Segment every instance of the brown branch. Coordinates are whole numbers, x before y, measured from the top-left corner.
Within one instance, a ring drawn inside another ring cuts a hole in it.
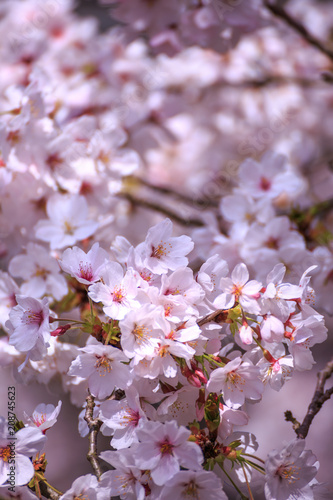
[[[142,185],[154,191],[159,192],[163,194],[168,195],[180,200],[182,202],[191,206],[202,208],[212,207],[214,208],[218,208],[218,204],[216,201],[206,198],[201,199],[193,198],[184,194],[178,192],[169,187],[152,184],[142,178],[134,177],[135,181],[139,182]]]
[[[301,439],[305,439],[309,431],[310,426],[315,416],[320,410],[326,400],[330,399],[330,398],[333,393],[333,387],[325,391],[325,384],[328,379],[332,376],[333,372],[333,357],[327,364],[324,369],[320,371],[317,375],[318,379],[314,395],[301,425],[295,430],[297,437]]]
[[[102,474],[102,472],[97,453],[97,436],[99,431],[102,424],[101,420],[93,418],[93,411],[95,406],[94,397],[90,394],[86,399],[87,405],[84,419],[87,423],[89,428],[89,450],[87,456],[88,461],[90,462],[93,469],[98,479],[99,479]]]
[[[206,225],[202,220],[198,219],[188,218],[184,218],[171,210],[156,203],[137,198],[128,193],[121,192],[117,194],[118,197],[126,199],[135,206],[139,206],[161,213],[166,216],[178,223],[178,224],[187,226],[202,227]]]
[[[197,321],[197,323],[199,327],[203,326],[203,325],[213,321],[217,323],[221,323],[226,321],[227,317],[228,311],[219,309],[219,310],[213,312],[204,317]]]
[[[264,3],[268,10],[272,13],[277,17],[281,19],[292,28],[310,44],[319,50],[333,61],[333,52],[329,49],[319,40],[310,33],[304,26],[291,16],[287,12],[283,7],[274,3],[269,0],[264,0]]]
[[[54,490],[47,484],[43,481],[39,481],[38,485],[41,495],[46,498],[52,500],[59,500],[63,493],[60,492],[58,493]],[[29,490],[36,494],[36,491],[34,487],[28,486]],[[0,496],[0,500],[3,498],[1,497]]]

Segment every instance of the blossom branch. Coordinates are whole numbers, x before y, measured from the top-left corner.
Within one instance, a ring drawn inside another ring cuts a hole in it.
[[[207,208],[209,207],[218,208],[218,203],[214,200],[206,198],[200,199],[193,198],[178,192],[169,187],[155,185],[146,180],[142,178],[135,177],[135,180],[144,186],[154,191],[167,195],[169,195],[189,205],[202,208]]]
[[[213,321],[217,323],[220,323],[225,321],[227,317],[226,315],[227,311],[220,309],[211,313],[197,321],[197,325],[200,327],[208,323]]]
[[[89,449],[87,457],[98,479],[99,479],[102,474],[102,472],[97,453],[97,436],[99,431],[102,424],[102,421],[93,418],[93,412],[95,405],[94,400],[96,399],[90,394],[86,399],[87,405],[84,419],[87,423],[89,428]]]
[[[134,197],[131,194],[122,192],[116,195],[119,197],[124,198],[128,200],[132,205],[140,206],[151,210],[159,212],[173,220],[179,224],[187,226],[202,227],[205,225],[203,221],[199,219],[184,218],[172,211],[167,208],[160,205],[156,203]]]
[[[330,398],[333,393],[333,387],[325,391],[325,384],[328,379],[332,376],[333,372],[333,357],[327,364],[324,369],[320,371],[317,375],[318,379],[314,395],[302,423],[295,431],[299,439],[305,439],[309,431],[310,426],[315,416],[320,410],[326,400],[330,399]]]
[[[264,3],[268,10],[272,13],[277,17],[281,19],[287,24],[291,27],[300,35],[311,45],[318,49],[333,61],[333,52],[329,49],[319,40],[310,33],[304,26],[291,16],[287,12],[282,6],[276,4],[271,2],[271,0],[264,0]]]
[[[47,482],[43,476],[38,474],[39,473],[35,473],[35,476],[38,480],[38,487],[41,494],[44,497],[51,500],[59,500],[59,499],[63,494],[63,493],[52,486]],[[33,488],[29,486],[29,489],[35,493],[35,488]]]

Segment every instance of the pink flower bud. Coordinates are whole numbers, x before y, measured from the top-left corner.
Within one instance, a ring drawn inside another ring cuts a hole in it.
[[[72,325],[69,324],[59,327],[51,332],[50,331],[51,336],[57,337],[62,335],[68,331],[71,327],[71,326]]]

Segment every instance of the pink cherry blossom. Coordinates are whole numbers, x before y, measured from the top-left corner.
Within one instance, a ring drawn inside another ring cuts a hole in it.
[[[102,302],[104,311],[106,315],[114,319],[119,320],[123,319],[131,309],[138,309],[141,305],[140,296],[143,301],[147,301],[145,294],[138,289],[137,280],[133,271],[129,269],[125,274],[120,264],[113,262],[109,262],[103,269],[100,282],[90,285],[88,294],[93,301],[98,302]]]
[[[164,221],[149,229],[145,242],[138,247],[138,251],[141,253],[143,260],[143,264],[154,273],[159,274],[167,273],[169,269],[171,270],[175,270],[179,267],[187,265],[188,260],[185,256],[193,249],[194,245],[190,238],[187,236],[172,237],[172,223],[169,219],[165,219]]]
[[[260,400],[263,392],[264,388],[259,376],[259,369],[249,361],[243,361],[239,356],[225,365],[225,367],[215,369],[211,374],[206,388],[211,392],[222,392],[225,403],[232,408],[236,409],[243,405],[246,399],[255,400]]]
[[[260,313],[260,307],[257,300],[260,296],[259,292],[262,287],[261,283],[255,280],[249,281],[249,274],[245,264],[241,263],[235,267],[231,275],[231,278],[221,278],[220,283],[220,289],[224,292],[217,296],[214,301],[214,307],[221,309],[229,309],[233,307],[236,301],[239,301],[239,303],[247,312],[255,314]]]
[[[280,451],[274,450],[269,453],[265,465],[266,474],[265,491],[265,496],[267,500],[282,500],[294,497],[314,499],[311,490],[308,486],[318,472],[315,466],[316,458],[312,452],[305,450],[305,440],[295,439],[287,445]]]
[[[62,401],[59,401],[57,407],[51,404],[47,404],[42,403],[38,405],[34,410],[31,417],[24,412],[25,421],[29,425],[33,427],[37,427],[44,433],[57,422],[57,418],[60,412],[62,404]]]
[[[36,224],[35,229],[36,237],[41,240],[50,243],[51,249],[60,249],[72,245],[78,241],[80,241],[93,235],[99,225],[95,222],[88,219],[88,206],[86,200],[83,196],[54,194],[48,201],[46,209],[49,218],[41,220]]]
[[[101,273],[106,263],[109,262],[109,257],[106,251],[99,247],[99,243],[95,243],[87,253],[78,247],[74,246],[65,250],[59,262],[62,269],[76,279],[81,283],[88,285],[99,280],[101,276]]]
[[[115,388],[125,389],[129,384],[131,379],[128,367],[123,363],[129,360],[120,350],[111,346],[95,345],[90,345],[80,349],[82,353],[72,362],[68,372],[69,375],[82,377],[88,380],[89,389],[92,395],[99,399],[103,399],[111,394]]]
[[[10,312],[9,319],[6,323],[10,338],[9,343],[14,346],[20,352],[27,353],[27,359],[40,360],[46,353],[50,338],[50,329],[49,318],[50,314],[47,297],[41,300],[21,295],[16,295],[17,305]]]
[[[178,427],[175,421],[163,423],[147,421],[141,425],[137,431],[137,435],[140,443],[134,452],[135,461],[136,465],[142,469],[150,469],[153,481],[158,485],[162,485],[169,480],[180,470],[180,466],[188,468],[192,470],[199,470],[203,458],[202,453],[198,445],[187,440],[191,432],[184,427]]]

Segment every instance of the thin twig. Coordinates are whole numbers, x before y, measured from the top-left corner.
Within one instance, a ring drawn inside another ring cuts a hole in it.
[[[320,371],[317,375],[318,379],[314,395],[301,425],[295,430],[297,437],[301,439],[305,439],[309,431],[310,426],[315,416],[320,410],[326,400],[330,399],[330,398],[333,393],[333,387],[325,391],[325,385],[326,381],[330,378],[333,373],[333,357],[327,364],[324,369]]]
[[[63,494],[62,492],[58,492],[52,487],[47,483],[41,480],[38,484],[42,495],[44,497],[51,500],[59,500],[59,499]],[[30,490],[35,493],[35,488],[29,486]]]
[[[99,479],[102,474],[102,472],[97,453],[97,436],[99,431],[102,424],[102,421],[96,418],[95,420],[93,417],[93,411],[95,406],[94,397],[90,394],[86,399],[87,405],[84,419],[87,423],[89,428],[89,449],[87,457],[98,479]]]
[[[219,318],[220,314],[224,316],[225,311],[221,309],[218,310],[213,312],[204,317],[197,321],[197,325],[200,327],[207,323],[214,321],[218,323],[221,322],[218,320],[222,319],[226,319],[223,317]]]
[[[159,192],[163,194],[168,195],[180,200],[184,203],[194,207],[206,208],[209,207],[217,208],[219,204],[215,201],[207,198],[200,199],[194,198],[178,192],[169,187],[152,184],[144,179],[136,177],[135,178],[136,181],[154,191]]]
[[[173,220],[179,224],[186,226],[202,227],[206,225],[202,220],[198,219],[190,218],[185,218],[167,208],[160,205],[159,204],[138,198],[135,197],[128,193],[121,192],[117,194],[117,196],[126,199],[135,206],[138,206],[159,212]]]
[[[325,46],[322,42],[312,35],[304,26],[291,16],[287,12],[282,6],[273,3],[269,0],[264,0],[265,6],[277,17],[281,19],[291,27],[300,35],[311,45],[315,47],[332,60],[333,60],[333,52]]]

